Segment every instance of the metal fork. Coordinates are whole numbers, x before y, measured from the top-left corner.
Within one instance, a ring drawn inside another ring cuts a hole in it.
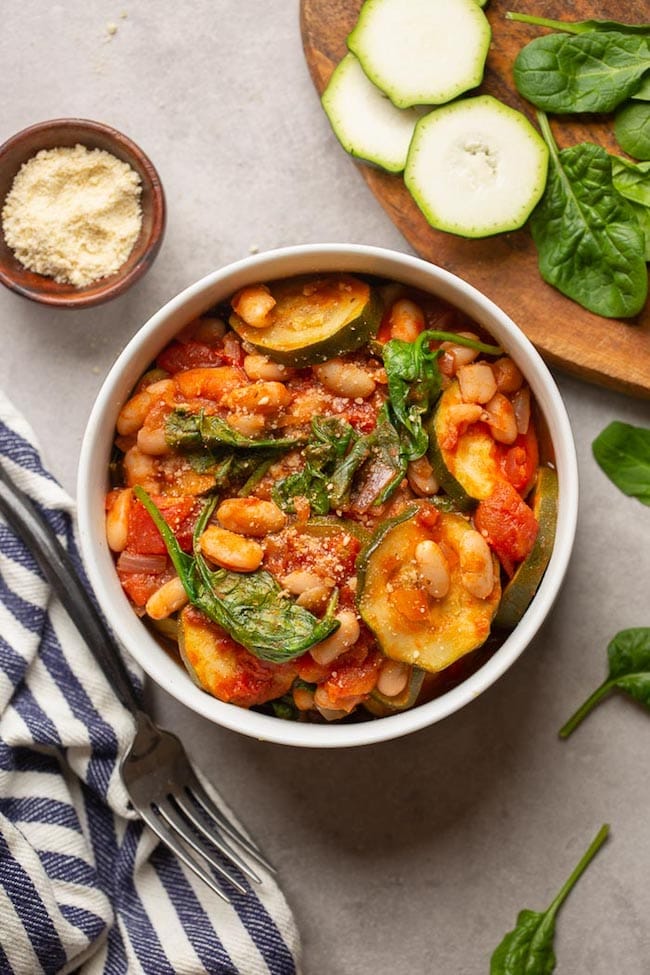
[[[141,709],[117,644],[83,585],[70,557],[45,519],[27,496],[11,479],[0,464],[0,509],[7,521],[32,551],[43,573],[87,644],[122,704],[133,714],[136,724],[135,737],[119,768],[132,805],[161,841],[175,853],[181,861],[226,902],[231,901],[210,872],[210,867],[240,893],[247,893],[247,888],[226,864],[230,864],[256,884],[262,879],[246,862],[239,851],[245,852],[268,870],[274,871],[257,847],[240,832],[216,806],[197,778],[182,744],[176,736],[157,727]]]

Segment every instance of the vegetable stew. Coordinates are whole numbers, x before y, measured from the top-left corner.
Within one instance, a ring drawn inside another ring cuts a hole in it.
[[[393,714],[443,693],[479,667],[523,616],[542,578],[552,550],[557,508],[557,479],[534,398],[518,366],[475,322],[437,297],[392,282],[345,274],[326,274],[250,285],[187,325],[160,353],[121,409],[117,422],[112,488],[106,498],[106,530],[120,582],[136,613],[177,651],[196,684],[222,701],[300,721],[356,720]]]

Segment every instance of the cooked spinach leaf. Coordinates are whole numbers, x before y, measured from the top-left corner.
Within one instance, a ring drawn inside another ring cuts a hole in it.
[[[650,160],[650,101],[632,101],[625,104],[617,111],[614,122],[614,130],[617,142],[625,152],[636,159],[645,161]]]
[[[231,448],[252,450],[269,449],[289,449],[305,441],[299,438],[249,438],[237,432],[224,420],[219,417],[205,414],[202,410],[196,414],[184,409],[176,409],[167,416],[165,427],[166,440],[171,448],[186,450]]]
[[[648,278],[645,260],[645,236],[630,205],[613,187],[611,159],[604,149],[591,143],[584,143],[559,151],[553,138],[546,115],[538,112],[539,124],[550,151],[548,181],[543,197],[530,218],[530,229],[538,251],[540,273],[544,280],[589,310],[605,317],[632,317],[642,309],[647,296]]]
[[[609,834],[609,825],[603,825],[570,876],[548,908],[543,913],[525,909],[519,913],[515,928],[506,935],[491,957],[490,975],[551,975],[555,968],[554,938],[556,917],[562,905],[582,874],[591,862],[606,840]]]
[[[592,19],[583,21],[564,21],[535,16],[522,13],[509,11],[506,15],[506,19],[513,21],[540,26],[559,31],[572,34],[579,34],[597,31],[613,31],[624,33],[650,35],[650,24],[628,24],[616,21]]]
[[[561,738],[566,739],[596,706],[615,689],[623,690],[650,711],[650,628],[640,627],[619,631],[610,642],[607,649],[609,669],[608,677],[587,699],[558,732]]]
[[[635,426],[618,421],[612,421],[598,436],[593,442],[592,448],[595,459],[604,472],[617,487],[628,496],[636,498],[650,507],[650,429]]]
[[[441,349],[431,350],[431,343],[449,341],[470,347],[489,355],[500,355],[502,350],[498,347],[452,333],[436,330],[424,330],[413,343],[391,338],[383,347],[382,354],[388,380],[389,404],[389,417],[398,432],[402,446],[402,458],[407,462],[420,458],[428,449],[428,437],[423,428],[422,419],[433,407],[441,391],[441,377],[437,361],[441,353]]]
[[[631,97],[635,101],[650,101],[650,75],[646,75],[642,81],[640,86]]]
[[[303,497],[309,501],[312,513],[319,515],[327,514],[331,507],[332,479],[350,444],[356,440],[356,435],[350,424],[345,421],[335,417],[328,418],[319,416],[312,419],[312,436],[303,452],[305,463],[303,469],[285,477],[274,486],[272,494],[274,500],[283,511],[294,512],[294,498]]]
[[[260,659],[277,663],[293,659],[334,632],[340,624],[333,617],[336,600],[336,589],[324,618],[320,620],[285,596],[280,586],[269,572],[260,569],[251,573],[237,573],[223,568],[211,570],[201,553],[198,544],[218,501],[216,496],[205,504],[195,527],[193,557],[182,551],[172,531],[147,493],[138,485],[133,492],[147,510],[163,538],[171,560],[191,603],[222,627],[239,643]]]
[[[522,49],[515,60],[513,70],[516,87],[521,95],[543,110],[558,113],[609,112],[633,95],[640,87],[644,74],[648,71],[650,59],[650,35],[595,30],[579,34],[555,33],[536,38]]]
[[[375,430],[361,439],[346,460],[339,466],[332,480],[332,502],[334,507],[340,507],[349,497],[355,510],[362,512],[368,511],[372,506],[386,501],[398,487],[406,473],[407,462],[404,456],[403,446],[396,429],[389,419],[386,404],[379,413]],[[353,487],[352,478],[357,475]]]

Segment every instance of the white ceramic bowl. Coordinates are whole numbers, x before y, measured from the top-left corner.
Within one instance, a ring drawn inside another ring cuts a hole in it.
[[[567,414],[554,380],[535,349],[509,317],[481,293],[451,273],[411,256],[370,246],[329,244],[290,247],[251,257],[211,273],[171,300],[140,329],[113,365],[94,405],[82,445],[78,482],[78,512],[81,547],[88,574],[100,604],[118,639],[154,681],[192,710],[225,727],[266,741],[312,747],[338,747],[365,744],[394,738],[428,726],[466,705],[493,684],[516,660],[535,635],[552,606],[567,568],[574,539],[577,515],[578,484],[575,448]],[[542,582],[524,618],[494,654],[477,672],[437,699],[392,716],[357,723],[321,725],[288,721],[220,702],[197,687],[180,664],[161,648],[132,610],[118,581],[104,531],[104,503],[115,423],[119,409],[146,368],[183,325],[246,284],[298,274],[332,271],[345,271],[377,275],[434,293],[465,312],[481,325],[507,350],[524,372],[548,426],[559,477],[559,507],[556,540],[551,560]]]

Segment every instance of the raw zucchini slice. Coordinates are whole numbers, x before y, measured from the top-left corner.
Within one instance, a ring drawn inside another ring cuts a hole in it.
[[[512,578],[505,587],[495,621],[496,626],[509,629],[514,628],[522,618],[537,590],[550,560],[554,543],[557,519],[558,495],[558,478],[554,469],[543,467],[539,469],[532,504],[532,509],[539,526],[537,537],[533,548],[528,557],[519,565]]]
[[[425,115],[418,121],[410,147],[404,177],[408,190],[432,227],[470,238],[478,238],[517,229],[523,225],[541,197],[545,187],[548,163],[548,147],[524,115],[490,96],[485,95],[461,100]]]
[[[315,364],[356,349],[365,344],[378,328],[381,320],[382,304],[378,294],[365,280],[345,274],[316,276],[302,276],[270,283],[269,288],[276,303],[268,316],[270,325],[260,328],[249,325],[234,313],[230,316],[230,326],[243,338],[260,352],[285,365],[300,366]]]
[[[463,403],[460,387],[457,379],[445,391],[440,398],[432,420],[428,423],[429,443],[428,458],[443,489],[455,502],[461,510],[471,510],[477,502],[490,496],[497,482],[504,479],[500,466],[500,450],[486,425],[479,422],[459,430],[454,427],[453,408]]]
[[[498,560],[493,556],[495,586],[486,599],[478,599],[462,585],[458,552],[463,534],[475,530],[461,514],[442,513],[433,529],[419,522],[417,505],[383,527],[369,547],[359,557],[359,589],[358,604],[361,616],[373,632],[386,656],[434,673],[442,670],[481,645],[487,638],[501,595]],[[420,542],[432,538],[447,552],[451,583],[447,595],[440,599],[433,598],[421,585],[416,571],[415,550]]]
[[[347,39],[348,48],[357,56],[368,78],[400,108],[422,105],[442,104],[481,83],[492,32],[486,17],[474,0],[365,0],[356,25]]]
[[[322,104],[337,137],[345,150],[353,156],[394,173],[401,173],[405,166],[409,146],[419,114],[413,110],[403,110],[395,107],[384,93],[369,80],[356,57],[349,52],[335,69],[322,97]]]

